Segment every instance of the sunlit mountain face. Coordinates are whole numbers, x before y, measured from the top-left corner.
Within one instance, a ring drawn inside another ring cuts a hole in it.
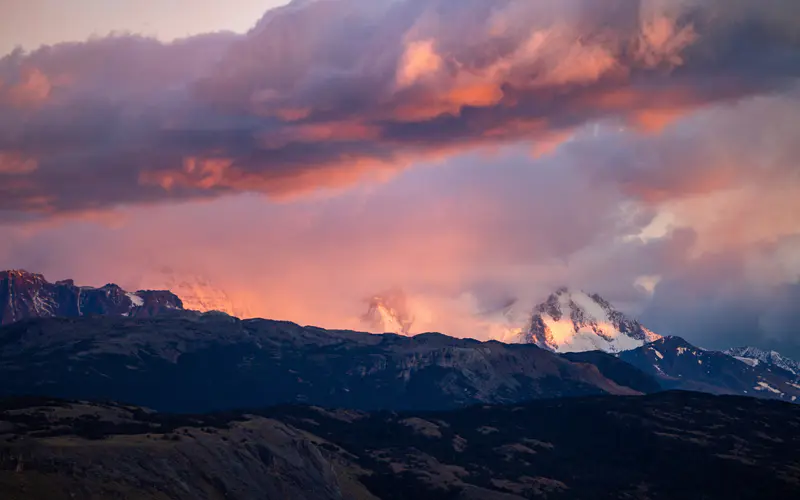
[[[613,353],[634,349],[658,340],[661,336],[649,330],[638,322],[615,309],[610,303],[598,295],[562,288],[549,296],[546,301],[532,309],[528,323],[517,333],[503,336],[502,340],[509,342],[535,344],[543,348],[559,352],[603,351]]]
[[[0,40],[16,35],[24,48],[0,56],[0,269],[21,269],[98,288],[117,282],[126,290],[170,288],[191,309],[284,320],[330,328],[413,334],[436,331],[455,336],[541,344],[558,351],[598,348],[614,352],[651,339],[646,332],[679,336],[711,350],[748,345],[797,359],[800,288],[800,181],[796,159],[800,156],[800,8],[794,0],[572,1],[330,0],[264,4],[256,16],[249,0],[142,7],[123,0],[112,14],[89,0],[79,0],[71,7],[39,4],[14,9]],[[555,315],[540,313],[541,326],[532,328],[536,307],[565,284],[572,294]],[[575,294],[583,290],[614,306],[601,314]],[[644,334],[622,332],[616,314],[640,325]],[[50,30],[39,26],[44,19],[60,19]]]

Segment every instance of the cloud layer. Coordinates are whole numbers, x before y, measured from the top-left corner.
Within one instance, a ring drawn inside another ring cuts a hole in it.
[[[35,219],[143,203],[208,198],[239,192],[261,192],[278,199],[323,189],[340,188],[364,179],[383,179],[416,162],[446,157],[465,149],[523,141],[531,142],[535,152],[547,152],[584,123],[613,119],[653,133],[689,111],[714,103],[784,89],[800,71],[800,27],[794,1],[746,1],[570,0],[558,2],[512,0],[451,2],[446,0],[329,0],[298,2],[268,12],[247,35],[209,34],[166,44],[133,35],[45,47],[31,53],[14,53],[0,60],[0,215],[3,220]]]
[[[657,136],[633,134],[613,127],[585,127],[553,153],[533,161],[527,146],[511,146],[490,155],[468,152],[443,163],[411,169],[387,183],[354,189],[342,196],[280,204],[265,203],[260,197],[242,195],[208,203],[145,207],[118,212],[119,220],[75,221],[7,230],[0,246],[0,261],[45,272],[52,279],[72,277],[83,283],[101,285],[111,280],[132,288],[148,285],[140,281],[143,272],[164,265],[204,275],[221,284],[233,299],[257,315],[337,328],[373,329],[361,318],[374,294],[399,287],[407,293],[404,307],[415,332],[433,330],[485,339],[519,323],[534,304],[562,284],[600,293],[660,333],[680,335],[709,348],[749,342],[800,353],[792,317],[800,274],[800,223],[797,219],[800,181],[791,151],[800,128],[787,126],[800,115],[800,102],[789,96],[773,96],[708,110],[686,117]],[[675,181],[671,178],[721,179],[698,184]]]

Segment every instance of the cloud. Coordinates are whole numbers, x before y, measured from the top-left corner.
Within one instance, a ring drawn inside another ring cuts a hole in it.
[[[22,67],[19,72],[19,81],[10,84],[0,81],[0,103],[13,109],[34,107],[44,102],[48,99],[52,86],[47,76],[36,68],[28,67]]]
[[[262,197],[243,194],[205,203],[144,206],[126,209],[123,223],[92,218],[16,229],[0,247],[0,259],[12,266],[40,270],[53,279],[72,277],[83,283],[102,285],[109,280],[138,287],[141,272],[163,265],[192,269],[220,284],[234,301],[262,316],[336,328],[364,329],[365,299],[382,290],[404,289],[403,314],[414,333],[432,330],[458,336],[489,338],[523,323],[532,306],[562,284],[599,293],[661,333],[681,335],[705,347],[719,348],[741,343],[780,347],[790,354],[800,350],[790,326],[789,292],[800,280],[800,229],[795,216],[800,186],[793,152],[797,128],[789,126],[800,108],[793,96],[753,97],[734,106],[707,109],[654,135],[629,134],[614,124],[582,127],[551,153],[533,158],[528,145],[512,145],[491,153],[470,152],[397,174],[391,181],[352,189],[346,196],[305,198],[288,203],[265,203]],[[691,179],[715,179],[695,185]],[[186,170],[204,169],[197,163]]]
[[[0,61],[0,155],[18,155],[38,168],[0,170],[0,219],[10,222],[82,211],[255,192],[278,198],[351,186],[365,179],[385,179],[413,164],[473,149],[525,141],[544,153],[575,129],[598,120],[621,120],[636,129],[656,134],[681,117],[707,105],[782,91],[794,82],[800,68],[797,7],[790,0],[750,1],[567,0],[562,2],[411,0],[393,1],[334,0],[321,2],[297,2],[268,12],[247,35],[221,33],[198,36],[166,44],[132,34],[45,47],[27,54],[17,50]]]
[[[21,174],[31,173],[39,167],[36,161],[30,158],[14,152],[2,152],[0,155],[0,173],[8,175]]]

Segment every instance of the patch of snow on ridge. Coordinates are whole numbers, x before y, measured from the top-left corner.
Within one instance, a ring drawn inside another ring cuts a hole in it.
[[[593,299],[583,292],[575,292],[567,295],[567,298],[570,299],[590,317],[599,323],[608,326],[612,326],[608,330],[617,332],[613,326],[606,310]],[[567,303],[567,307],[569,307],[570,303]]]
[[[742,357],[734,356],[735,359],[752,367],[758,366],[760,362],[758,359],[750,358],[746,358]]]
[[[775,351],[770,351],[764,350],[754,347],[740,347],[726,350],[724,353],[735,357],[741,361],[746,362],[744,359],[752,360],[754,366],[758,363],[774,366],[800,377],[800,362],[794,360],[786,357]]]
[[[133,293],[126,293],[127,297],[130,299],[134,306],[138,307],[142,307],[144,304],[144,300],[139,296]]]
[[[776,389],[767,383],[762,381],[759,381],[757,387],[754,387],[755,390],[764,391],[764,390],[769,391],[776,394],[780,394],[782,395],[783,393],[777,389]]]

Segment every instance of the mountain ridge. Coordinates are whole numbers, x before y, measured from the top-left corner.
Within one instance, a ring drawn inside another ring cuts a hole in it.
[[[202,313],[185,310],[180,298],[168,291],[127,292],[113,283],[97,288],[76,286],[71,279],[50,283],[41,275],[19,270],[0,272],[0,324],[0,375],[8,380],[5,395],[26,393],[64,397],[110,398],[176,411],[208,411],[244,405],[275,404],[294,402],[372,408],[437,408],[482,403],[512,402],[527,398],[582,395],[595,393],[640,394],[675,388],[780,399],[794,403],[800,398],[800,383],[791,361],[775,353],[747,347],[728,351],[734,354],[701,350],[678,337],[661,337],[616,310],[599,295],[560,289],[534,309],[534,316],[547,330],[530,329],[510,344],[461,339],[430,333],[413,336],[331,330],[263,319],[241,320],[223,313]],[[166,385],[165,391],[145,396],[140,387]],[[389,302],[409,319],[401,296]],[[214,388],[206,394],[195,385],[198,380]],[[282,381],[283,387],[266,387],[262,380]],[[264,397],[249,399],[244,388]],[[554,345],[554,337],[568,342]]]
[[[72,279],[62,280],[52,283],[47,281],[43,275],[22,270],[0,271],[0,326],[31,318],[64,317],[78,317],[92,315],[125,316],[147,317],[157,315],[168,310],[182,310],[183,304],[179,297],[168,291],[152,290],[141,290],[134,292],[127,292],[117,285],[110,283],[98,288],[86,286],[76,286]]]
[[[750,346],[741,347],[728,349],[723,352],[740,360],[748,364],[755,365],[763,363],[783,369],[791,373],[800,378],[800,362],[794,360],[784,356],[773,350],[765,350]]]
[[[618,353],[619,358],[658,379],[664,389],[678,389],[702,391],[717,394],[729,394],[781,400],[794,403],[800,400],[800,384],[792,373],[780,368],[764,364],[751,365],[723,352],[701,349],[693,345],[681,337],[668,336],[633,350]]]
[[[76,399],[111,399],[173,412],[200,412],[291,403],[369,409],[442,409],[481,403],[508,403],[535,398],[600,394],[641,394],[648,384],[618,364],[598,366],[588,361],[575,362],[533,345],[517,345],[454,338],[432,333],[409,337],[325,329],[272,320],[241,320],[222,314],[176,311],[150,318],[124,317],[35,318],[0,327],[0,378],[8,382],[0,386],[0,396],[31,394]]]

